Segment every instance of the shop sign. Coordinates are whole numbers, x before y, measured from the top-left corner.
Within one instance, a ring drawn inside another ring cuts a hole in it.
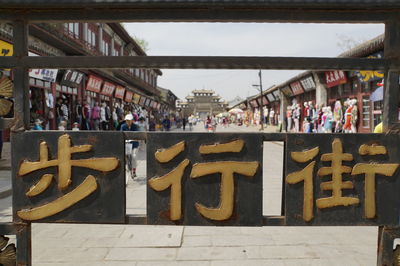
[[[98,77],[93,75],[89,75],[89,78],[86,86],[86,90],[91,91],[97,93],[99,93],[101,89],[101,84],[102,86],[103,81],[102,79]]]
[[[268,104],[269,103],[265,96],[261,96],[263,97],[257,98],[257,102],[259,106],[263,106]],[[262,100],[262,104],[261,102]]]
[[[62,85],[75,88],[79,87],[83,79],[84,75],[84,73],[78,71],[72,70],[66,70],[64,73],[64,74],[60,83]]]
[[[132,102],[133,93],[131,91],[127,91],[125,95],[125,102],[129,103]]]
[[[273,94],[271,93],[269,93],[265,96],[267,96],[269,102],[271,102],[275,101],[275,98]]]
[[[12,56],[13,54],[13,45],[7,42],[0,40],[0,56]],[[1,69],[5,71],[9,71],[12,69]]]
[[[116,87],[117,86],[109,82],[104,82],[103,87],[101,93],[102,94],[108,96],[112,96]]]
[[[159,110],[160,110],[161,106],[160,102],[159,104],[158,102],[156,109]]]
[[[144,105],[147,107],[149,107],[151,102],[151,99],[147,98]]]
[[[256,99],[258,106],[262,106],[261,102],[261,98],[258,98]]]
[[[12,56],[13,54],[13,45],[7,42],[5,42],[1,40],[0,41],[0,56]]]
[[[145,105],[146,97],[142,96],[141,97],[139,103],[139,105],[144,106]]]
[[[294,95],[298,95],[304,93],[304,90],[302,86],[299,81],[298,81],[291,83],[290,86],[292,89]]]
[[[267,96],[263,96],[262,100],[263,98],[263,105],[265,105],[269,104],[269,102],[266,97]]]
[[[29,76],[33,78],[34,78],[51,82],[55,82],[57,77],[58,69],[29,69]],[[29,56],[38,56],[40,55],[30,52],[29,51]]]
[[[254,108],[258,107],[258,104],[256,100],[252,100],[251,102],[250,100],[250,105]]]
[[[121,99],[122,100],[124,99],[125,89],[125,88],[121,86],[117,86],[116,89],[114,97],[117,98]]]
[[[357,74],[362,82],[368,82],[373,81],[380,80],[384,78],[384,72],[378,71],[367,70],[363,71],[359,71]],[[379,52],[367,57],[369,59],[380,59],[384,57],[383,52]]]
[[[140,95],[135,93],[133,96],[133,101],[135,104],[139,104],[140,98],[141,96]]]
[[[327,87],[329,88],[343,84],[347,83],[347,79],[345,74],[343,71],[339,70],[334,70],[336,71],[329,71],[325,72],[325,76]]]
[[[282,93],[288,97],[294,96],[293,95],[293,93],[290,87],[288,86],[286,86],[281,89]]]
[[[280,99],[280,95],[279,90],[276,90],[272,92],[275,98],[275,99],[279,100]]]
[[[316,86],[314,81],[312,77],[313,76],[309,76],[305,78],[300,81],[302,86],[303,87],[305,91],[309,91],[317,89],[316,88]]]
[[[155,109],[157,107],[158,103],[155,101],[154,100],[152,108]]]
[[[56,80],[57,75],[58,71],[57,69],[30,69],[29,71],[29,75],[30,77],[51,82],[55,82]],[[0,39],[0,56],[13,56],[13,45],[7,42],[1,41]],[[38,56],[40,55],[30,52],[29,51],[29,56]]]

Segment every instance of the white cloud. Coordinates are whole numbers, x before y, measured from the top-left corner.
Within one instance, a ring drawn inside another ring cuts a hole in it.
[[[342,52],[337,44],[339,35],[350,36],[356,41],[368,40],[384,32],[384,24],[311,24],[223,23],[127,23],[126,28],[129,33],[144,39],[149,42],[149,48],[148,55],[188,55],[211,56],[283,56],[334,57]],[[258,93],[250,85],[258,83],[257,70],[163,70],[163,75],[159,80],[159,85],[173,91],[178,97],[183,98],[195,89],[205,88],[214,90],[228,101],[238,95],[244,97]],[[274,84],[278,84],[296,75],[299,71],[282,71],[264,70],[263,75],[263,84],[266,89]]]

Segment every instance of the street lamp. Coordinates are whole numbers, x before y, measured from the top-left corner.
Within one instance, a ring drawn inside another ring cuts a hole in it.
[[[264,130],[264,118],[263,101],[263,96],[262,79],[262,73],[260,69],[259,72],[259,84],[253,85],[255,84],[251,85],[256,88],[256,89],[260,91],[260,98],[261,102],[260,113],[260,121],[261,129],[259,130]]]

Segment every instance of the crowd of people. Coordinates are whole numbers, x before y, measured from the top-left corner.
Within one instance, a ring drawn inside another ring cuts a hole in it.
[[[47,119],[42,116],[36,116],[31,130],[37,130],[50,129],[50,121],[54,119],[58,130],[120,130],[121,125],[125,123],[125,118],[127,114],[132,114],[134,123],[139,126],[139,131],[151,131],[162,130],[169,131],[175,118],[175,116],[164,113],[131,104],[114,103],[112,110],[107,102],[95,102],[91,104],[86,101],[77,101],[72,107],[66,98],[59,97],[54,105],[54,115],[51,111]]]
[[[348,99],[343,103],[338,99],[333,106],[320,106],[311,102],[305,102],[302,109],[299,103],[296,103],[287,107],[285,122],[286,122],[286,131],[298,133],[298,132],[309,133],[357,133],[358,109],[356,99]]]

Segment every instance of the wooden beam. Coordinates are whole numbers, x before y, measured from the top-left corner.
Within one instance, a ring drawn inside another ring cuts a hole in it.
[[[110,69],[135,68],[162,69],[274,69],[281,70],[286,69],[323,70],[383,70],[387,69],[400,70],[400,60],[357,58],[323,58],[301,57],[239,57],[217,56],[85,56],[36,57],[35,56],[18,58],[4,57],[0,62],[0,68],[11,68],[18,65],[28,68],[87,69],[93,69],[97,68]]]
[[[400,71],[389,67],[385,72],[385,90],[384,99],[383,122],[383,128],[385,132],[394,127],[395,127],[398,122],[399,94],[399,77]],[[385,41],[384,58],[391,60],[400,60],[400,19],[392,21],[386,23],[385,32]]]

